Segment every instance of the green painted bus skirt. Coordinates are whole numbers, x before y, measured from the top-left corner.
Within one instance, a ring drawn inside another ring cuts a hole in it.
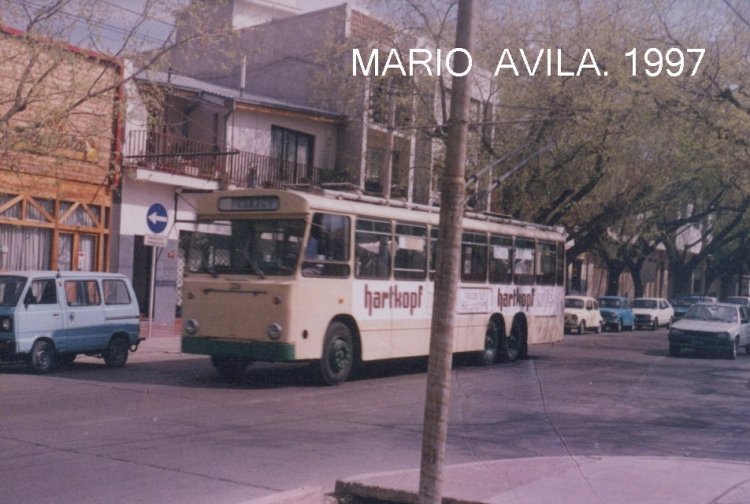
[[[203,337],[189,337],[183,336],[181,342],[181,349],[182,353],[229,357],[245,357],[255,361],[291,361],[295,360],[293,344],[250,341],[234,341]]]

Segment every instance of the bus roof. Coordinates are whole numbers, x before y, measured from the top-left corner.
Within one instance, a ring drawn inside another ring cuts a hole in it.
[[[241,189],[217,191],[198,195],[196,199],[196,207],[199,218],[226,219],[251,216],[268,217],[276,214],[276,210],[266,210],[220,209],[220,200],[234,200],[239,201],[253,197],[262,198],[267,197],[276,198],[287,214],[304,216],[316,211],[355,215],[376,219],[397,220],[405,222],[438,225],[440,207],[409,203],[351,192],[325,189],[310,190],[292,189]],[[567,237],[563,230],[549,226],[521,221],[494,214],[466,211],[464,215],[464,231],[488,232],[556,241],[563,241]]]

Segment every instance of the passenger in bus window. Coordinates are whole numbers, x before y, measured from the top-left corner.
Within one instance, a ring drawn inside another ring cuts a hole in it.
[[[318,255],[319,247],[319,240],[313,235],[311,231],[305,250],[305,259],[317,259]]]
[[[311,226],[310,233],[305,250],[305,259],[319,259],[321,241],[321,234],[323,231],[322,226],[323,214],[314,214]]]

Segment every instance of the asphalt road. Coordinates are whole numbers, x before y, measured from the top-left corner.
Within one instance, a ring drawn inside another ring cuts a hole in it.
[[[22,366],[0,364],[0,500],[5,503],[236,503],[309,484],[331,491],[336,479],[373,472],[419,467],[426,364],[422,359],[368,365],[357,379],[332,388],[313,385],[306,366],[258,364],[239,383],[223,383],[206,358],[179,355],[177,338],[157,337],[143,344],[124,369],[109,370],[97,359],[80,357],[72,367],[46,376],[29,375]],[[750,462],[750,356],[743,353],[737,360],[701,356],[667,357],[666,331],[570,335],[560,344],[532,347],[530,360],[482,368],[458,358],[454,368],[447,464],[537,456],[622,455],[675,456]]]

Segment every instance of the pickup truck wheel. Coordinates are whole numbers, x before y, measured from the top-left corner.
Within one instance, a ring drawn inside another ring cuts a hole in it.
[[[47,374],[54,370],[56,363],[56,353],[53,345],[50,341],[40,340],[35,342],[28,358],[28,364],[31,370],[37,374]]]
[[[651,330],[654,331],[658,329],[659,327],[659,323],[658,318],[655,318],[652,323]]]
[[[728,358],[732,360],[736,359],[738,354],[739,342],[738,338],[735,338],[732,343],[727,355]]]
[[[581,321],[581,322],[578,327],[578,333],[579,335],[583,335],[586,330],[586,326],[585,321]]]
[[[104,354],[104,360],[107,367],[112,368],[119,368],[124,366],[127,361],[129,353],[129,345],[127,339],[122,336],[114,336],[110,341],[108,346]]]

